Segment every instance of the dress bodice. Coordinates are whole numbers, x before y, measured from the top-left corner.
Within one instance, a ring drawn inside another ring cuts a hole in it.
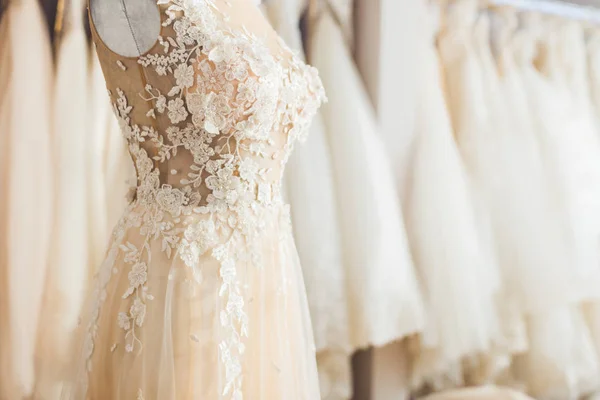
[[[136,202],[149,205],[158,204],[164,211],[177,215],[190,206],[204,213],[249,206],[255,201],[268,202],[279,195],[279,185],[285,164],[296,140],[303,138],[318,107],[326,97],[315,69],[306,65],[271,31],[260,37],[247,29],[242,17],[232,18],[227,11],[228,2],[221,0],[158,0],[162,21],[162,31],[153,48],[139,57],[122,57],[108,49],[95,31],[94,36],[112,102],[135,164],[138,180]],[[236,0],[246,6],[245,0]]]

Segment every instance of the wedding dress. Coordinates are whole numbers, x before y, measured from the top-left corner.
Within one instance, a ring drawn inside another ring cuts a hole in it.
[[[50,97],[52,69],[52,60],[46,24],[38,3],[32,0],[9,2],[0,22],[0,159],[0,197],[0,290],[2,294],[0,312],[2,331],[0,338],[0,398],[17,399],[31,395],[34,387],[34,357],[37,327],[40,315],[41,296],[45,279],[51,229],[52,179],[50,156]]]
[[[512,354],[524,351],[528,347],[523,309],[506,283],[499,257],[503,250],[498,241],[505,236],[494,231],[494,211],[499,212],[499,204],[494,204],[495,197],[502,194],[503,189],[494,185],[494,176],[498,176],[502,168],[502,159],[496,156],[503,151],[507,152],[502,157],[508,157],[511,133],[510,111],[504,99],[502,82],[492,48],[491,23],[489,12],[480,12],[475,23],[473,33],[473,49],[479,63],[483,87],[485,110],[483,115],[493,129],[484,134],[462,139],[465,159],[471,166],[471,170],[476,181],[474,189],[478,202],[480,233],[488,252],[496,259],[489,271],[488,281],[491,289],[496,295],[496,304],[501,335],[496,339],[494,350],[497,356],[504,355],[508,357]],[[481,133],[487,132],[481,127]],[[503,367],[509,367],[507,362]]]
[[[57,365],[68,360],[72,351],[72,341],[84,297],[90,262],[88,250],[89,244],[87,189],[87,145],[91,134],[88,119],[88,47],[81,14],[84,6],[80,0],[71,2],[64,17],[64,26],[60,39],[56,59],[56,73],[53,97],[53,134],[52,141],[55,172],[55,190],[53,232],[48,277],[45,283],[42,320],[39,328],[37,349],[39,361],[39,372],[37,394],[40,398],[57,398],[59,388],[56,384]]]
[[[330,101],[321,108],[331,150],[335,183],[339,201],[340,222],[343,260],[346,271],[350,334],[352,348],[362,348],[373,345],[380,346],[421,331],[425,320],[421,296],[406,238],[400,206],[394,184],[390,164],[379,136],[375,115],[362,84],[357,70],[345,44],[342,33],[329,9],[324,8],[312,31],[310,59],[320,71]]]
[[[317,360],[322,400],[343,400],[352,397],[351,366],[350,358],[353,350],[350,345],[345,271],[342,259],[338,213],[330,150],[320,113],[318,113],[310,127],[310,134],[305,144],[301,146],[291,155],[285,174],[286,190],[291,208],[295,239],[301,261],[317,351]],[[274,0],[266,4],[275,28],[285,42],[298,52],[302,51],[302,40],[299,28],[300,15],[306,2],[295,0]]]
[[[392,166],[395,182],[400,196],[404,196],[412,151],[412,145],[415,135],[416,101],[420,88],[421,64],[425,46],[423,38],[430,39],[430,32],[422,21],[427,18],[428,9],[426,0],[420,0],[407,2],[392,0],[356,0],[356,47],[355,58],[367,91],[376,110],[379,132]]]
[[[104,185],[108,190],[105,191],[107,210],[107,227],[115,227],[126,208],[128,203],[128,196],[132,191],[136,184],[135,169],[128,151],[126,142],[123,139],[118,121],[111,109],[109,114],[105,118],[107,119],[106,150],[104,160],[104,172],[105,178]]]
[[[560,220],[555,217],[555,210],[533,119],[524,85],[514,60],[514,51],[510,40],[516,26],[515,14],[498,15],[492,14],[494,26],[493,39],[501,77],[498,96],[488,96],[488,101],[494,97],[506,99],[504,112],[499,101],[491,103],[497,114],[483,115],[484,127],[500,126],[498,130],[488,128],[487,147],[487,152],[484,156],[478,147],[470,150],[472,154],[478,155],[483,173],[479,183],[484,188],[491,215],[503,283],[507,291],[503,294],[517,305],[521,314],[563,306],[570,298],[569,267],[570,255]]]
[[[525,382],[530,393],[537,398],[552,399],[576,398],[590,392],[597,384],[598,366],[597,357],[581,309],[570,302],[584,296],[585,286],[576,274],[584,271],[579,263],[584,259],[577,257],[577,248],[570,239],[568,228],[578,230],[577,220],[569,220],[564,200],[581,192],[581,188],[569,184],[569,179],[575,178],[573,167],[578,165],[578,158],[569,158],[570,153],[585,133],[581,130],[586,124],[572,107],[572,98],[561,79],[562,72],[557,50],[564,28],[555,26],[543,30],[537,15],[531,14],[521,18],[521,29],[514,33],[506,48],[506,66],[513,69],[520,85],[525,91],[528,102],[527,106],[544,160],[546,180],[549,184],[553,209],[553,220],[563,224],[565,249],[569,257],[562,260],[569,268],[570,275],[563,278],[569,286],[554,295],[567,294],[563,305],[555,304],[551,307],[531,311],[527,317],[527,327],[529,339],[529,350],[525,353],[514,358],[514,374]],[[535,65],[551,72],[548,76],[542,75]],[[514,14],[505,16],[514,19]],[[557,75],[553,78],[547,79],[553,74]]]
[[[122,57],[109,49],[91,26],[113,105],[136,166],[138,181],[135,197],[115,229],[110,250],[97,275],[91,302],[83,317],[84,346],[63,397],[67,399],[228,399],[296,399],[311,400],[319,398],[314,344],[302,276],[292,236],[288,208],[281,200],[280,189],[284,166],[296,141],[302,139],[325,94],[317,74],[278,40],[254,4],[246,1],[162,0],[158,2],[162,20],[161,34],[152,49],[138,57]]]
[[[422,86],[417,105],[416,132],[413,161],[409,168],[409,185],[407,191],[407,225],[411,246],[424,288],[427,310],[428,322],[418,344],[413,371],[415,384],[428,383],[436,388],[461,386],[463,382],[462,362],[488,352],[497,334],[496,312],[493,301],[493,294],[484,272],[494,264],[493,259],[482,250],[483,246],[479,234],[470,183],[454,140],[451,122],[444,96],[439,64],[433,38],[437,32],[438,22],[436,18],[439,10],[434,7],[428,20],[429,42],[425,50],[419,81]],[[449,48],[454,37],[446,33],[441,38],[442,55],[460,54]],[[448,59],[446,67],[450,67]]]

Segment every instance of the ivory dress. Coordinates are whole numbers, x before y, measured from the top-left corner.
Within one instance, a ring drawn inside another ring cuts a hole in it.
[[[498,332],[490,272],[495,268],[494,259],[487,253],[479,229],[471,182],[455,141],[451,117],[456,117],[458,103],[445,103],[440,64],[433,42],[438,26],[436,6],[426,20],[430,40],[424,51],[420,80],[423,84],[417,102],[416,133],[413,162],[410,166],[407,195],[407,226],[412,249],[423,286],[428,310],[428,322],[418,344],[413,367],[413,382],[419,385],[426,382],[437,388],[463,386],[463,361],[489,352]],[[452,95],[473,89],[472,82],[478,78],[477,70],[470,69],[473,65],[470,43],[463,24],[469,24],[473,15],[465,6],[472,5],[464,2],[453,7],[447,27],[440,39],[441,54],[446,70],[454,73],[453,82],[461,87],[452,86]],[[464,125],[458,125],[457,135],[481,135],[482,132],[467,131]],[[469,76],[472,80],[464,81],[464,76]],[[456,102],[456,96],[449,99]],[[464,70],[466,75],[459,75]]]
[[[34,388],[34,353],[36,345],[36,335],[47,265],[51,230],[52,202],[52,174],[50,140],[50,99],[52,83],[52,58],[46,24],[39,3],[33,0],[10,1],[1,18],[0,26],[0,257],[1,324],[0,347],[0,399],[18,399],[31,395]]]
[[[90,128],[87,124],[88,48],[81,13],[83,6],[82,0],[76,0],[71,3],[64,18],[64,27],[58,43],[55,83],[53,95],[53,122],[52,151],[55,173],[54,185],[55,189],[52,242],[48,270],[48,277],[45,282],[44,297],[37,344],[38,370],[36,394],[41,398],[56,398],[61,391],[55,383],[57,370],[56,365],[69,359],[73,350],[72,341],[83,302],[89,267],[88,248],[89,233],[87,229],[88,210],[86,200],[86,142],[89,136],[84,133]]]
[[[592,339],[580,307],[580,302],[593,298],[594,272],[598,267],[593,260],[595,256],[593,230],[598,228],[594,211],[597,201],[593,201],[596,179],[585,180],[594,176],[597,157],[592,155],[598,140],[592,128],[589,99],[586,106],[577,81],[582,75],[581,68],[585,59],[582,53],[583,37],[576,26],[559,24],[542,24],[535,14],[521,19],[521,29],[515,33],[510,46],[515,58],[515,65],[520,76],[521,85],[526,91],[545,163],[547,179],[553,189],[554,220],[563,223],[564,235],[572,261],[569,265],[569,276],[564,280],[571,285],[571,299],[577,302],[535,310],[527,317],[530,348],[525,354],[516,358],[514,363],[516,375],[525,381],[531,394],[537,398],[548,399],[577,398],[595,389],[598,384],[598,362]],[[563,57],[564,45],[568,45],[570,53],[568,60]],[[535,67],[535,59],[538,54],[544,55]]]
[[[330,101],[323,108],[322,114],[331,147],[335,183],[339,201],[341,237],[347,280],[350,337],[352,348],[363,348],[369,346],[381,346],[421,331],[425,320],[423,303],[406,237],[400,203],[394,185],[391,165],[380,137],[374,111],[370,103],[353,60],[344,41],[342,31],[330,9],[325,6],[316,22],[311,40],[311,60],[320,71]]]
[[[289,209],[281,199],[281,179],[286,161],[296,141],[302,139],[325,94],[315,69],[303,64],[275,35],[256,6],[249,1],[159,0],[162,21],[161,34],[152,49],[139,57],[123,57],[108,49],[94,30],[93,34],[113,105],[136,165],[138,184],[135,197],[116,227],[108,254],[98,273],[90,306],[83,316],[84,346],[71,384],[63,393],[63,399],[159,400],[284,399],[318,400],[319,396],[314,343],[301,271],[291,232]]]

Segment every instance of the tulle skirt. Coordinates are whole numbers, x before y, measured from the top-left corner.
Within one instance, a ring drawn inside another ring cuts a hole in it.
[[[316,27],[311,61],[319,70],[330,101],[322,106],[322,114],[328,136],[332,156],[333,178],[339,203],[341,238],[347,281],[346,287],[350,339],[352,348],[363,348],[371,345],[380,346],[421,331],[425,322],[424,307],[407,241],[404,223],[389,160],[386,155],[384,146],[379,136],[375,116],[355,66],[343,40],[342,34],[327,11],[321,17]]]
[[[287,206],[277,205],[266,211],[260,219],[265,227],[253,243],[235,239],[235,234],[222,237],[218,234],[205,236],[202,243],[208,247],[192,256],[185,249],[185,238],[180,239],[176,253],[169,255],[162,238],[155,239],[146,235],[143,227],[136,228],[143,206],[131,206],[115,230],[113,243],[96,278],[96,287],[81,328],[82,348],[76,370],[71,372],[62,398],[73,400],[136,399],[151,400],[284,399],[313,400],[319,398],[314,342],[301,270],[290,228]],[[193,214],[186,217],[186,223],[206,227],[215,216],[210,214]],[[130,263],[138,254],[138,248],[147,260],[141,270]]]

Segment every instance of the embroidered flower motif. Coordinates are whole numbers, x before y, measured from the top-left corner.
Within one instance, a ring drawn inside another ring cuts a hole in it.
[[[258,172],[259,166],[253,159],[249,158],[244,158],[240,163],[238,169],[240,178],[251,182],[255,180]]]
[[[192,65],[181,64],[177,66],[174,72],[174,76],[176,80],[176,83],[178,86],[188,88],[194,85],[194,69]]]
[[[116,316],[118,326],[125,331],[125,352],[142,351],[143,345],[136,333],[145,322],[148,304],[154,298],[148,285],[148,267],[154,265],[152,257],[159,248],[167,259],[178,255],[191,270],[193,279],[186,274],[185,283],[192,288],[202,279],[201,259],[211,257],[219,262],[220,297],[218,313],[224,334],[219,346],[219,361],[225,376],[221,391],[228,400],[242,400],[242,360],[249,323],[245,310],[246,299],[239,280],[238,265],[262,265],[261,241],[257,239],[271,219],[263,218],[273,205],[281,206],[277,184],[268,183],[279,173],[296,140],[303,137],[324,94],[316,73],[291,56],[285,68],[279,64],[284,57],[273,55],[269,46],[246,32],[223,29],[222,16],[214,11],[211,1],[158,0],[166,9],[162,25],[173,28],[171,37],[159,37],[160,49],[138,58],[138,63],[154,76],[166,76],[157,87],[146,85],[143,93],[126,93],[130,100],[139,95],[147,104],[135,112],[121,89],[115,88],[112,95],[115,113],[135,163],[138,181],[135,197],[114,235],[114,245],[108,255],[113,259],[99,274],[98,305],[92,314],[86,358],[90,367],[101,306],[106,297],[108,283],[113,275],[128,273],[129,287],[123,295],[124,311]],[[164,163],[175,160],[179,181],[166,185],[163,172],[172,168]],[[131,228],[142,237],[142,242],[127,242]],[[135,120],[140,115],[146,115],[153,126],[145,126]],[[273,139],[273,133],[285,135],[285,143]],[[113,270],[117,256],[126,265]],[[142,390],[138,389],[138,400],[143,400]],[[271,163],[273,168],[263,168],[264,163]],[[180,279],[176,273],[168,279]]]
[[[191,93],[186,96],[187,105],[189,112],[193,114],[198,114],[202,112],[204,103],[204,96],[200,94],[196,93]]]
[[[187,118],[188,114],[184,106],[183,100],[179,98],[173,100],[169,100],[167,108],[169,109],[168,116],[172,123],[177,123],[183,121]]]
[[[118,315],[118,326],[123,329],[127,331],[131,328],[130,318],[129,317],[126,313],[122,312],[121,311]]]
[[[139,287],[145,284],[147,280],[147,265],[143,262],[139,262],[134,265],[132,269],[128,275],[130,287],[134,288],[134,289]]]
[[[242,104],[250,104],[256,100],[256,94],[258,85],[258,81],[254,78],[250,78],[245,81],[239,84],[236,99],[236,101]]]
[[[186,204],[186,198],[183,192],[179,189],[175,189],[168,185],[165,185],[156,192],[155,200],[161,209],[169,213],[174,216],[178,216],[181,212],[182,207]]]
[[[234,61],[237,56],[237,48],[234,41],[231,37],[225,37],[222,42],[218,44],[209,52],[208,57],[209,60],[215,63],[230,63]]]
[[[213,92],[218,93],[222,91],[225,86],[225,77],[222,71],[212,65],[208,60],[204,59],[199,64],[199,73],[197,77],[197,81],[199,93],[206,94]]]
[[[167,106],[166,96],[161,95],[157,98],[156,103],[156,108],[160,113],[164,113],[165,110]]]
[[[131,307],[129,312],[130,312],[131,319],[134,321],[137,326],[142,326],[146,313],[146,306],[141,300],[136,298],[134,301],[134,303]]]
[[[227,122],[227,118],[231,111],[231,109],[228,103],[228,99],[222,94],[216,94],[211,91],[204,99],[203,109],[204,115],[204,128],[207,132],[215,134],[220,132],[225,126]]]

